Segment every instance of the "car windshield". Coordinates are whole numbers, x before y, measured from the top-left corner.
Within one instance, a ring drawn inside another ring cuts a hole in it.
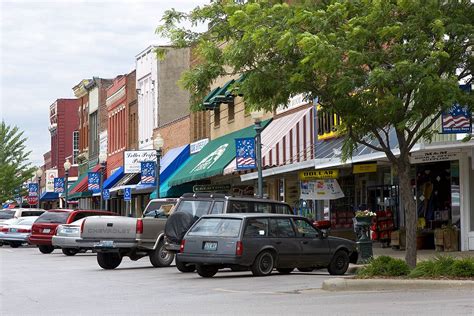
[[[69,213],[67,212],[45,212],[47,213],[43,213],[37,220],[36,223],[58,223],[62,224],[66,223]]]
[[[233,237],[238,237],[240,232],[240,228],[242,220],[240,219],[216,218],[203,218],[189,231],[188,236],[194,236]]]
[[[19,220],[18,225],[31,225],[35,222],[38,217],[36,216],[29,216],[31,217],[21,218]]]
[[[14,217],[14,215],[15,211],[7,210],[4,210],[0,211],[0,219],[10,219]]]
[[[207,214],[209,209],[212,202],[211,201],[195,200],[185,200],[180,202],[177,208],[176,212],[185,212],[191,214],[196,217],[200,217],[203,215]]]

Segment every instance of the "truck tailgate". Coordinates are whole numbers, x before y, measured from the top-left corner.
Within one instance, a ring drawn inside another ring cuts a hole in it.
[[[124,217],[120,216],[109,216],[105,217],[100,217],[88,218],[85,220],[81,235],[81,238],[85,240],[117,240],[124,241],[128,240],[132,241],[136,241],[136,228],[137,218]]]

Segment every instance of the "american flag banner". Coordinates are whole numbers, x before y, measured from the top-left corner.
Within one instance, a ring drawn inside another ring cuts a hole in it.
[[[36,183],[29,183],[28,188],[28,196],[31,197],[38,197],[38,184]]]
[[[155,162],[153,161],[142,161],[141,164],[141,183],[144,184],[156,184],[156,171]]]
[[[93,192],[94,193],[99,193],[100,191],[100,173],[98,172],[89,172],[88,175],[88,190]]]
[[[239,138],[235,139],[236,145],[236,170],[248,169],[252,169],[256,168],[256,161],[255,142],[255,138]]]
[[[64,193],[65,179],[61,177],[59,178],[54,178],[54,192],[57,193]]]
[[[442,133],[448,134],[463,133],[471,133],[472,125],[472,114],[467,106],[462,106],[456,103],[451,109],[443,113],[442,118]]]

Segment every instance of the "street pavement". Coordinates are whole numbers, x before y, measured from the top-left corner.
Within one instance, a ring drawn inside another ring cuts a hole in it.
[[[293,273],[289,275],[279,275],[276,271],[269,277],[252,277],[250,272],[220,272],[212,279],[204,279],[193,273],[187,274],[181,273],[173,266],[166,268],[153,268],[146,257],[134,262],[125,257],[119,269],[104,271],[97,264],[95,255],[91,253],[79,254],[73,257],[65,257],[59,249],[48,255],[41,254],[35,247],[25,247],[14,249],[4,246],[0,250],[0,315],[212,315],[319,315],[323,314],[344,315],[474,315],[474,292],[469,290],[412,290],[381,292],[329,292],[321,290],[322,282],[332,277],[323,270],[311,273]]]

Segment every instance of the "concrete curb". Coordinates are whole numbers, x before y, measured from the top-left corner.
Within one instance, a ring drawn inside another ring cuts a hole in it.
[[[322,285],[322,289],[328,291],[373,291],[417,289],[466,289],[474,290],[474,281],[466,280],[409,280],[387,279],[351,279],[336,278],[325,280]]]

